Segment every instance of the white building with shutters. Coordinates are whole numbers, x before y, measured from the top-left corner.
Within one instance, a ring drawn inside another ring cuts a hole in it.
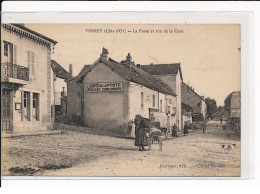
[[[54,94],[53,83],[54,75],[51,66],[51,56],[52,50],[57,42],[43,35],[28,28],[21,24],[2,24],[1,27],[1,89],[1,126],[2,132],[11,133],[19,133],[43,130],[49,130],[53,129],[54,123]]]

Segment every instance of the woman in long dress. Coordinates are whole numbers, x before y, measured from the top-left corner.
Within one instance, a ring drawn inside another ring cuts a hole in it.
[[[144,148],[144,146],[148,146],[148,143],[146,133],[146,128],[148,128],[147,124],[146,124],[145,120],[137,121],[139,120],[135,119],[135,129],[136,127],[135,134],[135,146],[138,146],[139,147],[139,151],[147,151]]]

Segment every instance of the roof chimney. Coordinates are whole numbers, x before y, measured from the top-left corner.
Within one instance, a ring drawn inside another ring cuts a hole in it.
[[[71,76],[72,78],[73,76],[73,74],[72,76],[73,72],[72,64],[69,64],[69,73]]]
[[[128,66],[130,66],[132,62],[132,58],[129,52],[128,55],[126,57],[126,62]]]
[[[103,60],[107,61],[108,55],[109,54],[108,50],[103,47],[102,50],[102,54],[100,55],[100,59]]]
[[[125,67],[131,68],[132,65],[136,65],[134,64],[136,63],[132,62],[132,58],[130,53],[128,53],[127,57],[126,55],[126,60],[125,61],[121,61],[121,64],[127,66]]]

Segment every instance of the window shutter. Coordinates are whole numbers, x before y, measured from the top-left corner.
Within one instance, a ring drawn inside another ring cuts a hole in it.
[[[17,45],[14,45],[14,54],[13,63],[16,64],[17,64]]]
[[[21,121],[23,121],[23,116],[24,106],[23,102],[24,100],[24,94],[22,90],[21,93]]]
[[[31,52],[31,63],[32,73],[34,76],[35,72],[35,65],[34,67],[35,61],[34,52]]]
[[[8,61],[9,63],[13,63],[13,44],[9,43],[8,46],[9,52]]]
[[[30,67],[30,51],[27,51],[27,63],[29,69]]]
[[[30,121],[31,121],[31,94],[29,91],[27,94],[27,120]]]

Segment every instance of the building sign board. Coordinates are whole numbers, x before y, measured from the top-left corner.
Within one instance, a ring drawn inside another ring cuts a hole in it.
[[[92,93],[107,92],[118,92],[122,91],[122,87],[123,83],[121,82],[99,82],[97,83],[87,83],[87,88],[88,92]]]

